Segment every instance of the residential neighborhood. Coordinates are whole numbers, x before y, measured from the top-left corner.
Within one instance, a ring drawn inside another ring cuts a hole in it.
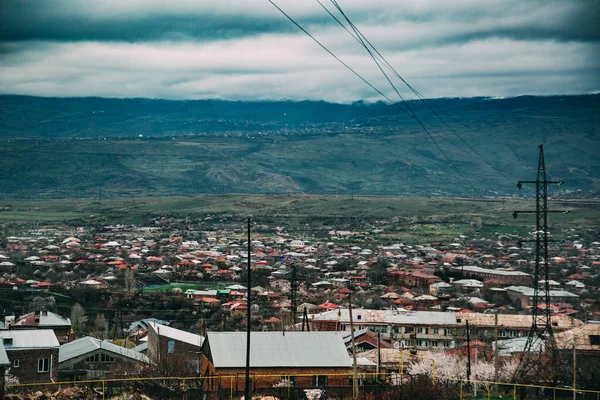
[[[258,226],[249,246],[253,286],[246,287],[248,244],[243,231],[229,223],[214,223],[211,230],[200,229],[201,223],[185,220],[159,219],[151,226],[113,225],[96,228],[58,226],[24,230],[19,234],[1,238],[0,360],[11,382],[77,381],[130,376],[204,376],[207,390],[224,384],[224,377],[238,377],[227,384],[242,391],[248,295],[252,300],[252,372],[263,385],[289,384],[350,385],[340,374],[352,373],[354,345],[360,371],[397,371],[402,352],[461,352],[469,335],[485,351],[492,351],[496,341],[513,355],[523,351],[532,323],[534,249],[515,245],[517,238],[507,235],[491,238],[460,236],[450,243],[404,244],[378,241],[382,230],[373,225],[354,231],[331,230],[320,236],[296,235],[283,227]],[[559,348],[569,349],[563,339],[576,332],[583,357],[598,357],[600,351],[595,321],[600,320],[600,242],[582,238],[574,232],[567,232],[571,238],[551,245],[549,303],[551,322]],[[318,378],[302,378],[310,372]]]

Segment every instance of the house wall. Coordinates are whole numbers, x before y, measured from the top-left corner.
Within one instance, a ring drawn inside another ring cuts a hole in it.
[[[59,348],[53,349],[34,349],[30,350],[12,349],[6,349],[7,355],[11,363],[10,372],[19,379],[20,383],[47,382],[58,379],[58,358]],[[48,372],[38,372],[38,359],[49,359]],[[19,366],[15,367],[15,360],[18,360]]]
[[[136,371],[145,363],[133,360],[127,357],[123,357],[115,353],[99,351],[88,353],[82,356],[68,360],[59,364],[59,380],[64,381],[100,379],[113,378],[122,378]],[[86,362],[85,359],[98,353],[103,353],[114,358],[115,362]]]
[[[148,338],[148,356],[153,363],[158,364],[163,364],[164,366],[177,364],[177,368],[181,368],[181,372],[196,370],[198,369],[200,347],[184,342],[159,335],[150,327]],[[169,342],[173,342],[170,347]]]
[[[290,380],[294,381],[297,387],[309,387],[314,386],[314,376],[327,376],[327,386],[347,386],[351,384],[351,369],[347,367],[337,368],[283,368],[250,368],[250,374],[253,387],[260,388],[268,388],[280,382],[286,377]],[[206,388],[210,390],[220,388],[232,388],[235,390],[244,390],[245,386],[245,368],[208,368],[213,372],[206,381]]]

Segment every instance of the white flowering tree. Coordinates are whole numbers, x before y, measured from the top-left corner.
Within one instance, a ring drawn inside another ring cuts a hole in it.
[[[445,352],[427,352],[420,358],[411,363],[407,368],[407,372],[412,375],[424,375],[431,376],[432,372],[432,360],[435,361],[436,370],[435,377],[442,379],[446,378],[461,379],[467,379],[467,361],[466,356],[461,355],[457,356],[451,355]],[[495,375],[494,361],[479,360],[471,359],[471,372],[470,379],[482,381],[494,381]],[[500,360],[498,372],[498,377],[499,381],[509,381],[515,372],[519,364],[517,357]]]

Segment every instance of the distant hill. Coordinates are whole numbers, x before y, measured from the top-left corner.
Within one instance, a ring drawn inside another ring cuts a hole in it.
[[[178,101],[139,99],[68,98],[45,98],[22,96],[0,96],[0,185],[3,197],[95,197],[102,188],[105,196],[142,195],[178,195],[206,193],[348,193],[382,195],[509,195],[515,193],[514,181],[521,179],[535,179],[538,144],[545,144],[549,177],[567,181],[561,191],[579,191],[588,195],[600,190],[600,95],[585,96],[523,97],[504,99],[474,98],[429,100],[429,107],[421,102],[409,102],[410,107],[427,129],[395,107],[383,104],[337,104],[307,101],[238,102],[214,100]],[[453,163],[448,162],[438,145]]]

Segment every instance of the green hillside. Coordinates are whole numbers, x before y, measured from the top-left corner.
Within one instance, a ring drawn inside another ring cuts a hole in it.
[[[529,97],[503,100],[461,99],[435,100],[432,105],[450,114],[440,122],[420,104],[414,105],[437,145],[418,124],[384,105],[339,105],[316,102],[180,102],[157,100],[75,99],[48,99],[0,95],[0,183],[3,198],[97,197],[101,189],[104,196],[189,195],[212,193],[306,193],[382,195],[515,195],[515,180],[535,178],[538,144],[545,144],[549,177],[568,182],[558,193],[579,190],[588,195],[599,190],[600,152],[599,96],[535,98]],[[197,124],[187,123],[199,115],[205,116]],[[95,119],[100,110],[112,115]]]

